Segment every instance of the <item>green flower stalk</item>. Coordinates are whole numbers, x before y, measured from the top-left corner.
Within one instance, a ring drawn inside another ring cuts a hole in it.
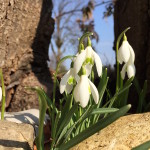
[[[3,76],[2,69],[0,69],[0,76],[2,87],[2,101],[1,114],[1,120],[4,120],[5,104],[5,89]]]
[[[86,33],[82,35],[82,36],[79,40],[79,45],[78,49],[79,53],[81,53],[83,42],[83,41],[85,38],[90,36],[94,34],[91,32],[86,32]]]

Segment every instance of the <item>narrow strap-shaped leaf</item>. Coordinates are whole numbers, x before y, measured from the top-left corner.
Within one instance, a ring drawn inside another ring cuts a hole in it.
[[[46,113],[47,103],[43,94],[39,88],[38,87],[33,89],[37,92],[39,99],[39,111],[40,109],[39,118],[39,123],[38,136],[36,138],[36,143],[38,147],[37,146],[38,150],[43,150],[44,147],[43,142],[43,130],[45,115]]]
[[[68,99],[67,99],[62,111],[61,112],[61,117],[58,124],[58,129],[60,126],[60,125],[64,119],[66,115],[71,107],[73,99],[73,95],[69,96],[71,95],[68,95]]]
[[[132,150],[148,150],[150,147],[150,141],[148,141],[136,147],[132,148]]]
[[[47,95],[44,90],[45,89],[40,89],[43,94],[44,95],[47,102],[49,108],[54,109],[57,114],[58,110],[54,104],[53,105],[52,101]]]
[[[131,107],[131,105],[127,105],[123,107],[117,111],[111,114],[105,118],[99,121],[95,124],[91,126],[76,136],[66,143],[63,144],[59,146],[59,149],[63,150],[67,150],[72,147],[84,140],[90,136],[104,128],[116,120],[120,117],[124,115]]]
[[[105,92],[108,81],[109,78],[107,76],[107,68],[105,68],[105,70],[103,72],[102,77],[100,81],[100,84],[98,86],[99,96],[99,100],[97,106],[98,109],[101,105],[102,100],[104,93]]]
[[[99,108],[102,104],[102,99],[106,89],[109,78],[107,76],[107,68],[103,71],[102,80],[101,78],[100,83],[98,87],[99,93],[99,101],[97,105],[96,104],[96,108]],[[100,116],[100,114],[96,114],[98,115],[94,115],[93,119],[92,123],[93,121],[93,124],[98,121],[98,120]]]
[[[52,133],[52,140],[51,147],[53,147],[55,143],[56,133],[56,131],[58,123],[61,113],[60,111],[59,111],[56,116],[56,117],[53,130],[51,131]]]
[[[67,137],[68,138],[75,127],[76,125],[80,123],[84,120],[90,115],[93,108],[91,107],[89,107],[82,115],[73,125],[69,128],[64,137],[63,143],[67,141]]]
[[[98,108],[94,109],[91,113],[91,115],[100,114],[110,113],[120,110],[117,108]]]
[[[75,112],[77,110],[78,106],[79,103],[76,103],[76,104],[72,106],[72,107],[66,115],[62,122],[61,123],[59,128],[58,129],[58,133],[57,131],[56,137],[60,136],[58,135],[61,134],[62,131],[63,133],[63,131],[68,124],[69,124],[70,120]]]
[[[138,94],[139,96],[141,91],[142,90],[136,77],[134,77],[133,83],[135,87]]]
[[[115,101],[114,106],[115,107],[120,108],[126,105],[127,105],[127,100],[128,98],[129,88],[127,87],[131,86],[132,83],[131,82],[133,81],[134,77],[132,77],[126,81],[123,87],[120,88],[118,93],[119,95]]]
[[[119,97],[120,95],[121,94],[128,89],[129,89],[129,87],[133,84],[129,82],[120,90],[111,98],[110,103],[108,107],[111,108],[113,105],[118,95]]]
[[[138,106],[137,110],[137,114],[138,113],[142,112],[142,108],[145,103],[145,98],[147,90],[147,80],[145,80],[143,88],[140,93],[139,98]]]

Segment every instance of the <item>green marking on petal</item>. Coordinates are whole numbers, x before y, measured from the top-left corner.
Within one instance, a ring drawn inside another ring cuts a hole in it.
[[[75,80],[74,82],[74,77],[70,76],[68,80],[68,84],[70,85],[74,84]]]
[[[84,63],[84,64],[88,64],[88,63],[92,65],[94,65],[94,62],[92,58],[91,57],[87,57]]]
[[[94,62],[92,58],[91,57],[90,64],[93,65],[94,65]]]
[[[91,91],[90,86],[88,86],[89,94],[91,94]]]

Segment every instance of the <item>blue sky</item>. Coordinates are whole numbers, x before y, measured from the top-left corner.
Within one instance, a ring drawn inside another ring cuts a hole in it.
[[[105,5],[101,5],[97,7],[96,7],[93,12],[93,15],[95,23],[95,30],[98,34],[100,39],[98,43],[97,43],[93,41],[93,46],[94,44],[95,49],[100,56],[101,59],[103,64],[106,65],[111,64],[112,67],[115,63],[115,53],[112,48],[113,47],[114,37],[114,30],[113,15],[112,15],[109,17],[104,19],[103,17],[103,13],[105,10]],[[72,50],[73,48],[71,47],[67,47],[68,51],[65,52],[63,56],[69,55],[73,55]],[[66,61],[65,64],[68,69],[71,61]],[[52,57],[52,52],[50,51],[51,54],[50,54]],[[54,8],[54,10],[58,7]],[[58,5],[53,5],[56,6]],[[70,9],[72,9],[71,7]],[[54,16],[54,13],[53,14]],[[55,27],[56,29],[56,26]]]
[[[98,34],[99,34],[100,40],[96,45],[96,49],[100,56],[102,60],[103,64],[111,64],[113,66],[114,63],[115,65],[115,51],[114,53],[112,46],[113,48],[114,36],[114,28],[113,15],[107,18],[103,19],[103,12],[105,11],[105,7],[103,4],[102,6],[96,7],[93,13],[94,13],[95,29]]]

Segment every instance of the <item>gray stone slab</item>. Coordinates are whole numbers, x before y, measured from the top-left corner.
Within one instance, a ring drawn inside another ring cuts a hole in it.
[[[20,123],[20,124],[12,122],[6,121],[0,121],[0,150],[31,150],[33,149],[34,135],[34,129],[32,125],[28,124]]]

